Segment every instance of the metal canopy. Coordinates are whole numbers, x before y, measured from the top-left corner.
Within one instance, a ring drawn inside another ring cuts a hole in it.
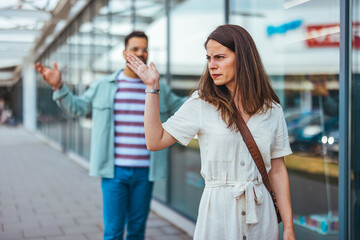
[[[75,1],[67,0],[7,0],[5,1],[0,1],[0,86],[10,86],[14,84],[19,76],[18,70],[24,62],[25,58],[32,54],[32,50],[40,45],[43,45],[45,40],[48,35],[54,34],[54,29],[61,31],[57,26],[60,21],[62,25],[76,13],[72,12],[70,15],[70,9],[76,8],[80,10],[79,5],[84,5],[90,0],[79,0]]]

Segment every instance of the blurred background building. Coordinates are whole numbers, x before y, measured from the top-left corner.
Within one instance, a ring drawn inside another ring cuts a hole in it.
[[[52,91],[35,72],[33,65],[37,60],[50,67],[55,60],[63,74],[62,79],[74,94],[82,94],[92,82],[100,77],[123,68],[125,63],[122,56],[124,36],[133,30],[143,30],[149,37],[149,61],[154,61],[160,71],[162,80],[167,81],[179,95],[187,95],[195,88],[206,63],[204,43],[208,35],[216,26],[227,23],[242,25],[254,38],[267,71],[285,112],[293,155],[286,157],[286,163],[289,171],[295,228],[298,239],[360,239],[360,130],[358,126],[360,119],[360,0],[105,0],[8,0],[0,2],[0,124],[16,125],[21,124],[27,129],[43,135],[69,155],[86,162],[89,157],[89,143],[91,131],[91,115],[80,118],[71,118],[63,114],[52,100]],[[156,202],[170,211],[185,218],[189,222],[183,228],[194,225],[197,215],[197,210],[204,183],[200,173],[199,143],[194,139],[187,148],[177,144],[171,148],[169,180],[156,183],[154,191]]]

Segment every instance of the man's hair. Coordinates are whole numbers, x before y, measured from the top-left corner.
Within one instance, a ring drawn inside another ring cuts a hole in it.
[[[235,124],[238,122],[237,112],[238,112],[236,101],[240,100],[244,111],[250,115],[253,115],[258,112],[264,112],[271,108],[273,103],[280,103],[279,99],[272,88],[269,78],[264,68],[259,54],[252,38],[248,32],[242,27],[235,25],[226,24],[218,27],[210,34],[205,43],[205,49],[209,40],[214,40],[234,52],[236,57],[234,69],[235,73],[235,88],[232,95],[225,85],[217,86],[211,76],[207,65],[199,83],[199,87],[200,97],[204,100],[217,107],[221,114],[223,120],[229,128],[236,129],[239,124]],[[234,97],[240,97],[235,100]]]
[[[124,40],[125,45],[125,49],[127,47],[128,43],[129,40],[134,37],[145,38],[148,42],[148,38],[146,34],[142,31],[134,31],[132,32],[126,36]]]

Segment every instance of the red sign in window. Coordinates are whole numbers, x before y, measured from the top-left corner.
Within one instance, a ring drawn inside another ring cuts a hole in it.
[[[340,41],[340,24],[323,24],[321,25],[308,25],[307,30],[306,43],[309,48],[324,47],[339,47]],[[353,30],[352,32],[353,38],[352,40],[353,48],[360,49],[360,23],[353,23]]]

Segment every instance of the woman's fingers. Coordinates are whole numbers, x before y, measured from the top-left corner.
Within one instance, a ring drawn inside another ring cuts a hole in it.
[[[129,57],[127,57],[128,62],[127,64],[133,71],[138,72],[139,65],[137,64],[133,58]]]
[[[158,72],[156,67],[154,63],[152,62],[151,61],[150,66],[151,70]]]
[[[128,64],[127,62],[127,66],[137,74],[138,72],[136,67],[132,65],[133,64],[129,62]]]
[[[134,58],[130,55],[132,54],[127,54],[127,55],[126,59],[131,63],[133,64],[134,62]]]
[[[133,71],[142,79],[144,83],[148,82],[148,83],[159,80],[159,74],[154,64],[151,61],[150,66],[148,66],[134,54],[128,54],[126,58],[128,62],[127,66]]]
[[[139,75],[140,72],[142,72],[147,69],[147,66],[138,58],[134,55],[132,54],[128,54],[127,58],[128,62],[127,64],[129,67],[131,69],[136,73]]]
[[[135,68],[136,66],[133,59],[129,56],[129,53],[128,56],[126,58],[128,62],[127,65],[133,70],[137,68]]]
[[[134,63],[138,64],[139,65],[144,64],[136,55],[132,54],[130,54],[130,57],[133,59]]]
[[[145,65],[143,61],[140,60],[136,55],[132,54],[128,54],[128,61],[130,62],[134,65],[138,67],[144,65]]]

